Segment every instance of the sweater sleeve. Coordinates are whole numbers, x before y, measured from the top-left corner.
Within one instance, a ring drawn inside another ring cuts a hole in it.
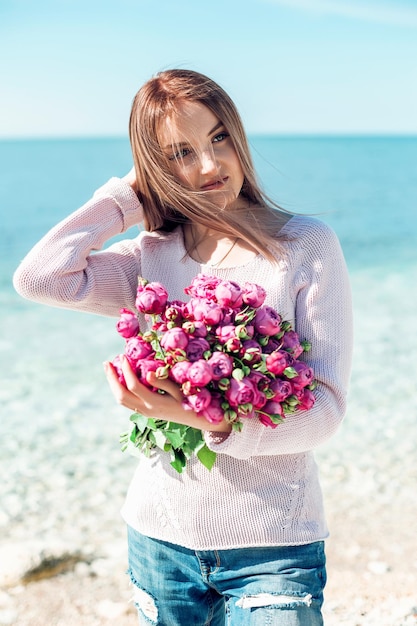
[[[312,350],[304,355],[304,359],[314,370],[317,386],[315,390],[316,402],[310,411],[298,411],[287,416],[282,424],[273,429],[264,426],[256,419],[245,420],[241,433],[233,432],[226,437],[216,433],[207,433],[206,438],[207,446],[219,453],[224,453],[236,458],[245,459],[255,456],[264,455],[294,454],[314,449],[333,435],[341,422],[345,413],[347,389],[350,376],[352,345],[352,308],[350,287],[346,265],[337,237],[329,227],[319,222],[320,226],[292,246],[289,262],[294,261],[294,257],[302,255],[302,262],[293,274],[293,284],[296,322],[295,328],[301,338],[311,340]]]
[[[140,272],[140,247],[136,239],[119,242],[105,250],[101,250],[105,242],[112,237],[122,233],[132,226],[142,221],[142,207],[136,195],[129,185],[120,179],[113,178],[96,191],[92,199],[49,231],[34,247],[23,260],[14,275],[13,284],[18,293],[24,297],[44,304],[117,317],[122,306],[133,306],[137,283],[137,277]]]

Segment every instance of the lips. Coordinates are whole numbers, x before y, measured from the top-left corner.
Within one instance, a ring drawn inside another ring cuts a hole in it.
[[[224,186],[228,179],[228,177],[212,180],[202,186],[201,185],[201,190],[207,191],[208,190],[215,190],[220,189]]]

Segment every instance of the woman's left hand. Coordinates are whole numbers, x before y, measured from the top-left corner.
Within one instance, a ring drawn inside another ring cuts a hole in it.
[[[159,379],[154,372],[148,373],[147,380],[149,384],[165,392],[164,394],[157,393],[141,383],[133,371],[126,357],[121,357],[123,375],[126,382],[126,387],[120,383],[116,371],[112,364],[108,362],[104,363],[105,372],[110,388],[118,403],[149,418],[161,419],[182,424],[203,430],[225,432],[230,432],[231,425],[224,421],[218,424],[212,424],[197,415],[194,411],[187,410],[182,406],[183,395],[178,385],[169,379]]]

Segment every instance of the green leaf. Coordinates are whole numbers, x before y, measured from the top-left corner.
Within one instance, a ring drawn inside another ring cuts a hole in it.
[[[260,372],[265,374],[269,373],[269,371],[266,365],[265,358],[264,356],[263,356],[261,361],[258,363],[254,365],[253,369]]]
[[[154,430],[153,433],[154,438],[156,446],[163,450],[164,450],[166,443],[166,439],[167,439],[163,431],[159,430]]]
[[[148,418],[143,415],[139,413],[135,413],[130,416],[130,421],[134,422],[136,425],[139,431],[142,432],[147,428],[148,422]]]
[[[285,400],[285,404],[292,407],[296,407],[300,402],[298,398],[294,395],[289,395]]]
[[[166,439],[168,439],[174,448],[180,448],[184,442],[185,431],[186,427],[182,425],[172,425],[172,427],[166,429],[164,432]]]
[[[130,434],[130,440],[133,444],[134,443],[136,442],[136,438],[139,433],[138,429],[137,429],[136,425],[135,425],[132,430]]]
[[[200,462],[210,471],[212,468],[216,460],[216,453],[209,449],[206,444],[197,451],[197,456]]]
[[[274,424],[280,424],[284,422],[284,421],[283,417],[279,414],[269,414],[268,413],[269,417]]]
[[[186,465],[186,458],[182,451],[183,450],[172,450],[171,453],[171,465],[178,473],[182,473],[182,472]]]
[[[291,379],[297,376],[298,376],[298,374],[296,370],[292,367],[287,367],[283,372],[283,373],[287,378]]]
[[[191,451],[195,451],[200,448],[204,445],[204,439],[201,430],[196,429],[191,427],[189,427],[186,432],[184,438],[184,442]]]
[[[244,378],[245,375],[243,370],[239,368],[233,369],[232,376],[235,380],[240,381]]]

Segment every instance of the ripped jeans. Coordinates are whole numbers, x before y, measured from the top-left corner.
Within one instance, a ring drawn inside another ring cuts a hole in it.
[[[326,579],[324,543],[320,542],[296,546],[262,547],[221,550],[196,551],[144,536],[128,527],[129,553],[129,573],[135,589],[133,598],[138,611],[140,626],[323,626],[321,610]]]

